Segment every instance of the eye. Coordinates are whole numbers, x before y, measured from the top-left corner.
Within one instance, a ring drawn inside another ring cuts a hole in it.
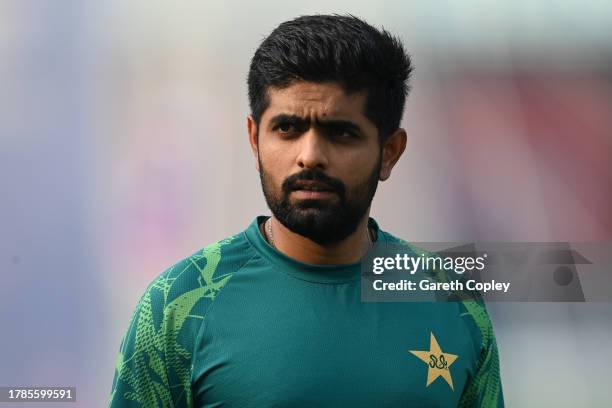
[[[352,140],[357,138],[356,134],[346,129],[342,128],[331,128],[329,131],[329,135],[333,138],[338,140],[347,141]]]
[[[284,135],[294,133],[296,129],[296,127],[293,123],[287,122],[280,122],[274,126],[272,130],[279,133]]]
[[[278,125],[277,128],[281,133],[287,133],[291,131],[293,129],[293,125],[289,123],[282,123]]]

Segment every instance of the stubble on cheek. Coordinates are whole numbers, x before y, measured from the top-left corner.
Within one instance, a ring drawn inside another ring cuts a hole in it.
[[[260,154],[259,161],[259,171],[261,184],[264,196],[269,208],[271,204],[277,205],[283,200],[282,181],[284,180],[275,180],[268,170],[267,159],[265,165],[262,160]]]

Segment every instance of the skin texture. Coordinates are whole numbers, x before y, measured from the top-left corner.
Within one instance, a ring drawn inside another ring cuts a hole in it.
[[[265,170],[270,195],[280,196],[282,183],[288,177],[306,169],[316,169],[343,183],[348,194],[369,179],[378,164],[380,148],[377,129],[374,123],[364,115],[366,92],[347,94],[339,84],[332,82],[319,83],[298,81],[282,89],[268,88],[269,107],[263,113],[258,127],[251,115],[247,119],[247,128],[251,147],[255,157],[255,165],[258,172]],[[358,262],[367,248],[367,222],[370,209],[369,206],[354,232],[340,241],[323,245],[317,243],[288,229],[273,216],[272,225],[275,246],[279,251],[292,258],[309,264],[342,264]],[[383,145],[378,180],[386,181],[406,146],[406,132],[400,128],[387,138]],[[289,197],[292,205],[308,198],[330,203],[339,198],[332,193],[305,191],[292,191]],[[288,115],[299,121],[294,125],[286,125],[286,121],[278,122],[279,115]],[[330,121],[345,121],[343,125],[329,127]],[[347,133],[348,126],[353,127]]]

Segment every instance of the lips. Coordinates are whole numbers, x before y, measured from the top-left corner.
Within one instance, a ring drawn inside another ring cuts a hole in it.
[[[322,192],[335,192],[335,189],[324,183],[316,181],[302,180],[298,180],[294,185],[293,190],[296,191]]]
[[[336,190],[328,185],[319,181],[307,180],[299,180],[294,183],[292,194],[295,199],[304,200],[314,200],[329,199],[337,195]]]
[[[303,190],[296,190],[292,192],[292,197],[299,200],[313,200],[330,199],[337,196],[336,192],[330,191],[325,191]]]

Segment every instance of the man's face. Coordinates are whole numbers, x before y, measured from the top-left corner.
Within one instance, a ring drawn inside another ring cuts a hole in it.
[[[266,201],[275,217],[287,228],[322,245],[338,242],[353,233],[369,208],[377,187],[381,162],[381,153],[376,126],[363,114],[366,97],[366,93],[354,93],[349,95],[336,83],[317,83],[300,81],[282,89],[269,89],[269,105],[261,117],[257,135],[258,168]]]

